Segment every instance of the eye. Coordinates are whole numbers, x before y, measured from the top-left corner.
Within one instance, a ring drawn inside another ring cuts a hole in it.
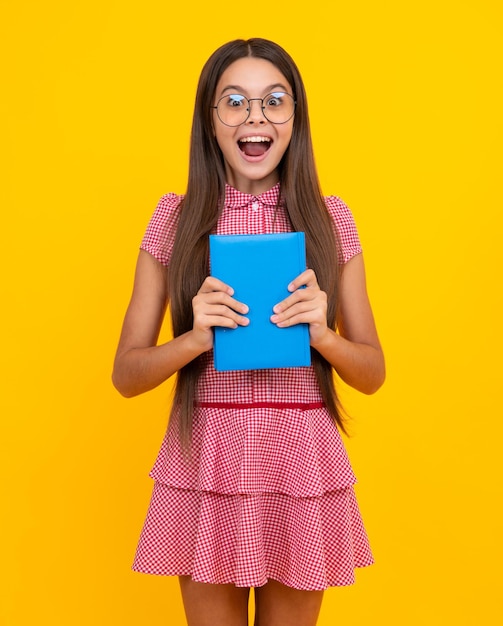
[[[279,106],[283,103],[283,99],[285,95],[283,92],[277,92],[270,94],[264,99],[265,105],[266,106],[271,107],[275,107]]]
[[[247,101],[245,97],[239,94],[230,94],[223,99],[226,105],[232,108],[237,108],[245,106]]]

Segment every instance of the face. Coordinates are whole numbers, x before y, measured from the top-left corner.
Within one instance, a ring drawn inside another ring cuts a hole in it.
[[[257,195],[271,188],[279,179],[277,168],[290,142],[293,126],[293,116],[287,123],[275,124],[267,120],[262,111],[260,101],[255,100],[250,103],[251,112],[245,123],[234,127],[226,126],[219,118],[215,109],[213,113],[213,127],[215,136],[224,158],[227,182],[240,191]],[[283,75],[273,64],[266,60],[249,57],[245,57],[234,62],[224,71],[217,85],[214,100],[214,106],[225,95],[240,94],[249,99],[262,98],[274,92],[293,93],[292,88]]]

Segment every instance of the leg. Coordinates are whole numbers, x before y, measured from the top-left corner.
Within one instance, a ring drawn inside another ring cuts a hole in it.
[[[188,626],[248,626],[248,609],[249,589],[236,587],[232,585],[215,585],[196,582],[186,575],[179,578],[185,612]]]
[[[319,615],[324,591],[304,591],[291,588],[273,580],[269,580],[267,584],[262,587],[255,589],[255,599],[256,611],[255,626],[315,626]]]

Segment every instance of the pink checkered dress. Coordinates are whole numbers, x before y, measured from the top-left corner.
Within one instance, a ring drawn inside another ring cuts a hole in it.
[[[313,590],[354,583],[354,568],[371,565],[372,556],[353,490],[356,481],[338,430],[323,403],[312,367],[230,372],[215,372],[212,351],[205,355],[194,415],[191,459],[187,459],[181,450],[176,414],[172,418],[151,475],[155,480],[152,498],[132,569],[146,573],[168,575],[190,575],[196,581],[218,584],[231,583],[237,586],[258,587],[273,579],[297,589]],[[216,229],[219,234],[253,234],[290,231],[285,211],[276,208],[280,187],[276,186],[260,196],[247,195],[227,186],[225,207]],[[167,266],[171,254],[176,216],[181,196],[169,194],[161,198],[140,246]],[[351,213],[341,200],[332,196],[325,199],[342,243],[340,262],[344,263],[362,251]]]

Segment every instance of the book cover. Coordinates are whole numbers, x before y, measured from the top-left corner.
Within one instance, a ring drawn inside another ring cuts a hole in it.
[[[214,365],[216,370],[221,371],[293,367],[311,365],[308,324],[300,324],[285,328],[279,328],[269,320],[274,306],[290,294],[286,286],[306,268],[305,238],[302,232],[255,235],[210,235],[210,273],[232,287],[236,299],[248,305],[249,326],[232,329],[214,327]]]

